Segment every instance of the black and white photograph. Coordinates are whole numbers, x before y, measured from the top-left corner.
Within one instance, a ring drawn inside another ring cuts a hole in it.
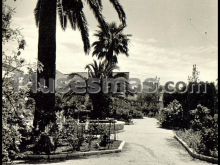
[[[6,165],[209,165],[218,164],[218,0],[2,0],[2,150],[2,163]]]

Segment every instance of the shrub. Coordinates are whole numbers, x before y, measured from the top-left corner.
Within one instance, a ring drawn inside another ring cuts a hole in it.
[[[40,134],[39,138],[36,143],[33,149],[33,152],[36,154],[46,153],[47,154],[51,154],[51,152],[55,150],[55,147],[53,139],[48,133],[44,132]]]
[[[189,110],[197,109],[196,108],[198,104],[200,104],[210,109],[211,111],[211,115],[213,116],[216,111],[215,109],[217,108],[217,91],[215,87],[214,83],[204,82],[189,82],[188,86],[187,87],[186,92],[183,92],[186,89],[182,89],[182,92],[167,93],[165,91],[164,96],[164,105],[166,106],[171,102],[174,100],[178,100],[182,106],[184,110],[184,116],[188,121],[191,119],[188,119],[188,115]]]
[[[92,135],[98,135],[107,133],[109,129],[106,125],[107,124],[99,124],[95,123],[97,124],[89,124],[89,133]]]
[[[217,149],[218,151],[218,115],[215,115],[214,118],[211,114],[211,111],[207,108],[200,105],[198,105],[196,109],[192,111],[191,112],[191,128],[195,131],[200,131],[201,133],[202,138],[201,142],[204,146],[202,150],[200,152],[206,155],[217,156],[218,154]]]
[[[132,118],[137,119],[142,119],[144,116],[142,112],[137,110],[132,110],[128,113],[130,114]]]
[[[80,147],[84,140],[83,135],[83,130],[79,127],[74,119],[68,119],[68,122],[65,123],[61,133],[62,133],[62,139],[66,140],[70,146],[71,146],[73,151],[75,150],[79,150]]]
[[[195,83],[190,82],[188,86],[187,99],[187,109],[192,110],[197,108],[197,105],[201,104],[209,109],[212,116],[214,115],[215,100],[217,95],[217,92],[214,83],[203,82]],[[198,92],[199,91],[201,92]]]
[[[37,138],[36,143],[34,147],[34,153],[40,154],[44,153],[49,154],[51,154],[51,152],[56,151],[57,148],[61,146],[67,146],[71,147],[72,151],[80,150],[80,147],[84,141],[83,133],[84,133],[83,127],[80,127],[77,123],[73,118],[65,118],[64,113],[63,111],[56,113],[56,117],[57,119],[55,123],[51,123],[47,125],[45,131]]]
[[[176,100],[174,100],[174,101],[170,103],[167,107],[168,108],[163,108],[160,112],[158,117],[161,125],[162,127],[167,128],[184,127],[183,116],[182,117],[183,113],[183,110],[181,104]]]
[[[113,121],[111,124],[109,122],[101,123],[97,122],[93,122],[89,123],[89,128],[88,133],[91,135],[99,135],[107,133],[111,132],[109,133],[113,134],[116,130],[116,132],[124,129],[124,125],[125,123],[121,121],[117,121],[114,125]],[[80,125],[84,125],[86,124],[82,124]]]
[[[215,140],[214,139],[213,141],[213,136],[209,136],[212,134],[205,134],[201,131],[195,131],[192,129],[188,129],[190,130],[178,131],[177,130],[177,135],[186,142],[188,146],[192,148],[198,153],[205,155],[214,157],[218,157],[218,144],[216,137],[214,138]],[[211,133],[210,130],[212,129],[208,129],[207,132]],[[212,143],[209,142],[211,141]],[[213,145],[214,143],[214,147]]]
[[[110,117],[112,117],[118,120],[123,121],[127,123],[130,123],[131,119],[134,118],[139,119],[143,118],[144,115],[143,114],[138,106],[136,102],[127,99],[121,98],[117,98],[116,96],[113,100],[112,105],[112,110],[110,114]]]
[[[110,142],[109,139],[110,139],[109,135],[105,133],[106,134],[101,135],[100,141],[101,140],[99,144],[101,147],[106,147],[109,142]]]
[[[190,125],[191,123],[191,128],[196,131],[201,130],[205,128],[209,128],[213,127],[214,121],[213,117],[211,115],[211,111],[207,108],[200,105],[198,105],[196,109],[191,111],[190,114],[191,114],[191,118]]]
[[[189,147],[194,149],[195,151],[199,153],[199,151],[200,153],[202,149],[203,151],[205,147],[206,146],[202,145],[202,136],[200,131],[195,131],[191,129],[187,130],[181,131],[177,131],[177,135],[186,142]]]
[[[121,108],[119,108],[115,110],[115,113],[113,117],[118,120],[121,121],[123,121],[129,123],[131,121],[132,117],[129,113],[130,112]]]
[[[141,107],[140,108],[142,112],[145,116],[151,117],[155,117],[159,112],[159,106],[160,105],[156,104],[148,103],[150,104],[145,104]]]

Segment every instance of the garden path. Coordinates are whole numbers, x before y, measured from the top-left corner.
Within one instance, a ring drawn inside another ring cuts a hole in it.
[[[79,165],[209,165],[209,163],[192,158],[187,152],[173,137],[173,131],[164,129],[158,127],[157,120],[153,118],[143,118],[145,119],[134,120],[134,125],[125,126],[125,131],[118,134],[118,139],[127,141],[121,153],[112,154],[108,155],[92,156],[85,158],[69,160],[62,162],[51,163],[50,165],[70,165],[74,164]]]

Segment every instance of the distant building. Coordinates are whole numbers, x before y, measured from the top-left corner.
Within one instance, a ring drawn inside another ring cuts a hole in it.
[[[126,97],[126,92],[120,90],[123,89],[127,90],[128,81],[126,80],[129,80],[129,72],[113,72],[112,76],[111,77],[117,76],[118,74],[118,77],[122,77],[123,75],[123,79],[118,80],[117,83],[118,84],[114,84],[115,85],[117,85],[116,89],[117,93],[117,95],[121,96],[122,97]],[[84,79],[88,79],[88,72],[74,72],[76,73],[69,74],[65,74],[64,78],[63,78],[65,82],[62,83],[65,84],[66,84],[66,85],[70,83],[71,82],[75,82],[82,81]],[[109,88],[108,89],[109,91],[113,89],[114,86],[113,85],[113,82],[108,81]],[[57,88],[59,89],[58,85]],[[70,78],[71,76],[71,80]]]

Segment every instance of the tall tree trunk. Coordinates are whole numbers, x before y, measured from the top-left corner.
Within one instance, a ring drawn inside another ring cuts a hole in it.
[[[39,127],[39,131],[44,131],[46,125],[51,122],[55,121],[55,111],[54,113],[55,107],[55,87],[56,63],[56,0],[42,0],[42,2],[40,10],[39,33],[38,44],[38,59],[43,65],[43,71],[37,73],[37,80],[38,84],[42,80],[44,80],[46,86],[50,89],[50,93],[41,92],[37,91],[36,103],[36,107],[34,119],[34,126],[35,128]]]

